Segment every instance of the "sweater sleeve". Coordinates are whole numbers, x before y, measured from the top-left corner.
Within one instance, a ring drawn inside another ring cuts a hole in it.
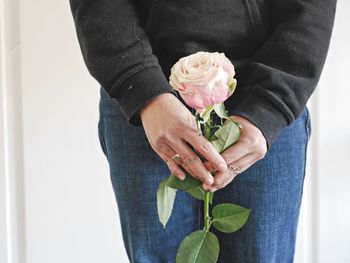
[[[152,49],[147,35],[145,31],[141,26],[140,19],[131,0],[70,0],[70,6],[82,55],[85,63],[89,72],[108,93],[110,97],[116,100],[121,107],[130,124],[137,126],[141,125],[139,111],[148,101],[157,96],[168,91],[178,97],[171,87],[168,81],[163,73],[156,56],[152,53]]]
[[[268,38],[248,62],[249,73],[247,81],[244,87],[243,98],[236,107],[229,113],[244,117],[256,125],[263,133],[267,141],[268,149],[284,127],[290,124],[300,115],[317,84],[323,67],[328,49],[333,26],[336,4],[336,0],[271,0],[271,17],[272,31]]]

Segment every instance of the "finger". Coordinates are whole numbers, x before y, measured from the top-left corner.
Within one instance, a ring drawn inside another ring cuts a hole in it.
[[[242,142],[243,141],[239,141],[224,151],[221,155],[228,165],[229,164],[237,161],[246,155],[250,154],[251,153],[249,148],[246,143]]]
[[[171,158],[176,155],[176,152],[175,151],[171,149],[171,147],[167,145],[163,145],[163,147],[157,147],[164,150],[164,152],[160,151],[157,152],[158,154],[167,165],[171,173],[172,174],[179,178],[180,180],[184,180],[186,176],[182,169],[180,168],[178,163],[174,160]]]
[[[178,140],[174,141],[174,143],[170,145],[179,155],[182,161],[182,167],[193,176],[199,180],[206,183],[210,186],[214,181],[213,177],[205,167],[200,159],[194,151],[180,139],[181,140]]]
[[[258,155],[254,153],[255,154],[249,154],[244,156],[235,162],[228,164],[228,168],[226,173],[225,174],[221,174],[214,177],[214,183],[208,187],[209,192],[210,191],[215,191],[224,187],[228,184],[239,174],[243,172],[256,162],[258,159]]]
[[[221,189],[225,187],[235,179],[238,175],[239,174],[233,174],[227,178],[226,181],[224,181],[221,187]]]
[[[215,170],[215,169],[211,163],[207,161],[205,162],[203,162],[203,164],[209,172],[214,172]]]
[[[182,162],[180,157],[178,153],[174,152],[176,151],[172,149],[171,146],[166,143],[160,148],[162,148],[161,152],[164,152],[167,157],[168,157],[167,159],[171,158],[176,164],[181,165],[181,161]]]
[[[243,171],[242,170],[238,165],[234,165],[230,164],[228,166],[228,175],[226,179],[221,182],[218,182],[219,186],[219,188],[223,188],[228,184]]]
[[[167,162],[166,162],[169,169],[171,173],[172,174],[179,178],[180,180],[184,180],[186,176],[185,173],[184,173],[176,162],[170,158],[169,158]]]
[[[227,168],[227,162],[225,162],[224,158],[218,153],[214,147],[204,136],[200,135],[199,136],[197,132],[193,132],[191,129],[183,140],[184,139],[186,141],[191,144],[198,153],[202,156],[209,162],[211,163],[212,167],[216,170],[221,172],[225,172]]]

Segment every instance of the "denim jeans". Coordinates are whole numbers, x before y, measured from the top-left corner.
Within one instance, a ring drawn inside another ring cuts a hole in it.
[[[158,220],[156,198],[156,192],[160,181],[169,175],[168,167],[152,149],[147,139],[142,126],[136,127],[129,125],[117,102],[109,97],[108,93],[100,86],[100,94],[98,132],[101,146],[109,164],[110,176],[119,211],[122,230],[123,239],[129,260],[133,263],[171,263],[175,262],[177,248],[184,237],[193,231],[202,229],[202,202],[193,198],[184,192],[178,191],[172,215],[165,230]],[[234,179],[231,183],[224,188],[215,192],[213,204],[228,202],[237,204],[253,210],[246,224],[237,232],[229,234],[218,232],[212,227],[211,229],[218,237],[220,244],[219,262],[226,263],[289,263],[293,261],[299,212],[302,197],[305,172],[306,152],[311,130],[308,108],[305,108],[301,115],[290,125],[282,130],[281,134],[271,147],[264,158],[253,165]]]

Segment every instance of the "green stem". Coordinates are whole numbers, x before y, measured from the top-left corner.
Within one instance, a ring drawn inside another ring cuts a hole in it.
[[[210,196],[210,192],[207,190],[205,190],[204,203],[204,213],[203,217],[204,219],[204,225],[205,231],[209,231],[210,226],[211,224],[211,220],[209,214],[209,208]],[[207,122],[207,123],[204,124],[204,134],[205,138],[209,139],[211,134],[212,122],[212,116],[210,113],[210,117]]]
[[[209,193],[210,195],[209,191],[206,190],[205,192],[204,203],[204,225],[205,231],[209,231],[210,225],[209,208],[209,197],[210,199]]]
[[[211,219],[209,215],[209,214],[210,192],[207,190],[203,190],[205,191],[204,202],[204,216],[203,214],[204,225],[205,231],[209,231],[209,229],[211,225]],[[206,139],[209,139],[211,135],[211,131],[214,126],[213,127],[212,118],[212,113],[210,113],[210,116],[208,120],[204,125],[203,135],[204,135]],[[196,116],[196,120],[198,132],[198,134],[202,134],[200,120],[199,122],[200,117],[198,112],[194,115]]]

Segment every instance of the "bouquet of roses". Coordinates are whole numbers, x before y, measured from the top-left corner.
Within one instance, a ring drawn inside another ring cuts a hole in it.
[[[234,92],[237,82],[234,77],[235,73],[233,63],[222,53],[216,52],[212,53],[200,51],[192,55],[181,58],[171,69],[170,84],[193,110],[196,120],[199,134],[206,137],[220,154],[237,141],[240,136],[241,125],[233,119],[229,117],[223,103]],[[190,175],[182,168],[186,176],[184,180],[180,180],[173,174],[161,181],[157,191],[157,206],[159,218],[165,229],[167,222],[171,215],[176,195],[176,191],[181,190],[204,202],[203,228],[190,234],[183,239],[177,251],[176,263],[217,263],[219,252],[219,241],[215,234],[209,231],[212,225],[221,232],[230,233],[235,232],[245,224],[252,210],[233,204],[227,203],[215,205],[210,216],[209,205],[213,199],[213,192],[204,189],[201,182]],[[220,121],[216,122],[214,117],[215,113]],[[202,161],[207,161],[197,152]],[[211,173],[215,176],[215,172]]]

